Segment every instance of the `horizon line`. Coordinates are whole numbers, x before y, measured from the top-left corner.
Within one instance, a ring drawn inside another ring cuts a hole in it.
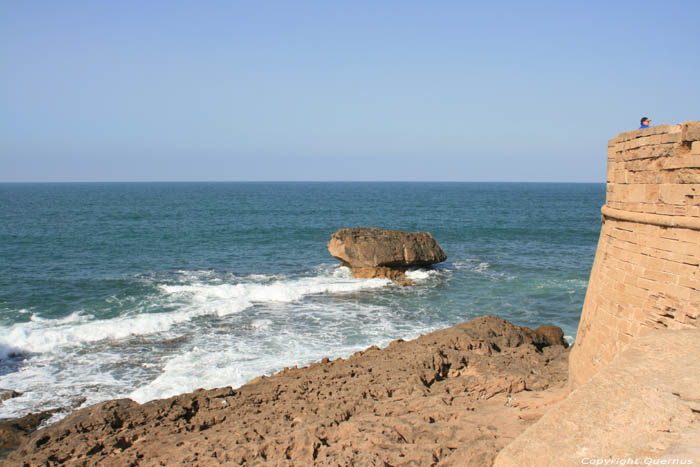
[[[149,183],[262,183],[548,183],[593,184],[605,184],[607,181],[546,181],[524,180],[417,180],[138,180],[134,181],[122,180],[90,180],[54,181],[4,181],[0,180],[0,184],[126,184]]]

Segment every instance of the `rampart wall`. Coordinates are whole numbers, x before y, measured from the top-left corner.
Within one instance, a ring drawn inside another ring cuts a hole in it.
[[[609,142],[606,204],[602,208],[602,228],[576,339],[570,359],[570,382],[574,388],[590,378],[630,344],[632,340],[656,328],[680,329],[700,326],[700,121],[675,125],[663,125],[619,134]]]

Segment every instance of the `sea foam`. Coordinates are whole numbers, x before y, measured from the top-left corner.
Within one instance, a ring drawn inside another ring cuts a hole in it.
[[[87,314],[76,312],[61,319],[47,319],[34,314],[28,322],[15,324],[5,329],[0,340],[0,345],[7,346],[29,353],[51,352],[60,347],[71,346],[106,340],[118,340],[134,336],[162,333],[168,331],[175,326],[201,316],[214,315],[221,317],[241,312],[256,303],[287,303],[300,300],[309,295],[347,293],[388,286],[391,282],[385,279],[354,279],[347,268],[339,267],[317,276],[298,279],[278,279],[268,283],[248,282],[235,284],[198,282],[179,285],[159,285],[160,296],[150,297],[125,315],[107,320],[98,320]],[[269,277],[258,275],[254,278],[262,282],[269,282]],[[168,312],[157,312],[159,306],[176,309]],[[202,280],[202,275],[198,274],[187,279]]]
[[[34,310],[27,321],[0,328],[0,366],[7,369],[0,377],[0,387],[9,387],[23,393],[21,397],[0,406],[0,418],[19,417],[29,412],[58,407],[75,408],[107,399],[129,396],[140,402],[190,391],[199,387],[237,386],[263,373],[276,371],[282,365],[301,364],[326,355],[333,349],[340,353],[355,351],[365,343],[342,343],[343,336],[355,325],[347,313],[371,314],[376,322],[381,313],[370,305],[345,302],[341,297],[345,294],[391,286],[391,281],[383,279],[357,279],[343,266],[322,265],[300,276],[260,275],[236,276],[232,274],[206,271],[181,271],[161,277],[151,276],[140,280],[152,285],[152,293],[137,298],[108,296],[104,305],[107,309],[116,304],[123,308],[122,315],[109,319],[96,319],[92,312],[78,310],[64,317],[51,319]],[[292,319],[325,324],[318,335],[306,336],[304,326],[295,330],[284,324],[289,313]],[[339,304],[305,302],[306,296],[340,297]],[[253,307],[261,307],[262,315],[257,312],[242,320],[235,316]],[[328,338],[338,341],[337,345],[328,346]],[[222,341],[220,331],[226,336]]]

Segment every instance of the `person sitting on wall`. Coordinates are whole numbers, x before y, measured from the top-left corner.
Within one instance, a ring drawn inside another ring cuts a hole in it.
[[[646,117],[642,117],[640,121],[641,126],[638,128],[641,129],[648,128],[652,120]]]

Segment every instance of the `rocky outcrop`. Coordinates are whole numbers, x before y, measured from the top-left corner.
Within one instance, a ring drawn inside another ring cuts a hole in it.
[[[0,404],[3,401],[18,397],[22,395],[22,394],[16,391],[12,390],[4,389],[0,389]]]
[[[45,420],[51,417],[58,410],[55,409],[27,415],[17,419],[12,420],[0,421],[0,453],[9,449],[15,448]]]
[[[366,278],[387,278],[397,281],[405,281],[405,273],[408,269],[426,267],[446,260],[447,256],[429,232],[418,232],[414,233],[402,231],[386,230],[374,228],[352,228],[339,230],[332,234],[328,247],[330,254],[352,270],[355,277]]]
[[[490,466],[497,452],[535,421],[549,404],[565,395],[568,351],[561,345],[550,345],[552,332],[536,332],[493,317],[483,317],[406,342],[398,339],[382,350],[375,346],[344,359],[320,361],[305,368],[289,368],[270,377],[260,377],[237,389],[203,390],[141,405],[129,400],[110,401],[77,411],[59,422],[31,434],[7,460],[15,464],[46,465],[65,463],[72,465],[276,465],[283,466],[332,465],[433,465]]]
[[[684,330],[657,330],[636,340],[615,360],[570,394],[568,398],[553,408],[498,455],[495,465],[501,467],[592,465],[591,459],[639,459],[639,466],[646,459],[655,460],[644,465],[687,465],[700,463],[700,358],[700,329]],[[684,464],[669,462],[674,459]]]

